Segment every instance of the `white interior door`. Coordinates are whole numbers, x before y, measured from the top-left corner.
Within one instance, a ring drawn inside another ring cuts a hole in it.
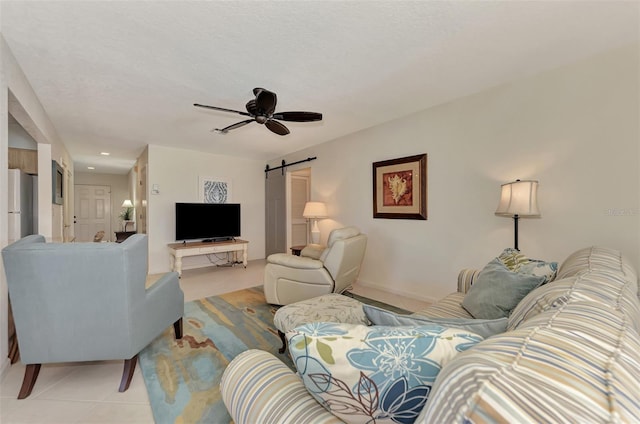
[[[75,237],[77,242],[91,242],[98,231],[105,231],[105,235],[103,240],[113,240],[113,235],[111,232],[111,199],[110,186],[86,185],[76,185],[74,192],[75,205],[74,228]]]
[[[291,202],[290,203],[290,224],[291,246],[305,246],[310,242],[309,237],[309,229],[307,219],[303,217],[303,213],[306,202],[309,200],[310,190],[310,180],[308,175],[297,175],[292,172],[290,183]]]

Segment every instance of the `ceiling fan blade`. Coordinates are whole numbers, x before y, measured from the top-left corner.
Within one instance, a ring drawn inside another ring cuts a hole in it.
[[[323,117],[321,113],[311,112],[297,111],[292,112],[281,112],[273,114],[272,118],[286,121],[295,122],[305,122],[320,121]]]
[[[270,130],[275,133],[282,136],[286,135],[290,133],[286,126],[285,126],[279,122],[273,120],[269,120],[265,122],[265,126]]]
[[[255,88],[253,93],[256,93],[256,97],[255,101],[258,111],[263,114],[269,116],[275,111],[277,100],[276,94],[272,92],[265,89],[259,88]]]
[[[249,114],[250,113],[235,110],[212,106],[200,104],[193,104],[194,106],[204,108],[216,110],[220,111],[236,113],[245,116],[253,116]]]
[[[253,119],[247,119],[249,120],[242,121],[228,126],[222,129],[215,129],[213,130],[219,133],[226,133],[231,130],[241,127],[250,123],[254,121]]]

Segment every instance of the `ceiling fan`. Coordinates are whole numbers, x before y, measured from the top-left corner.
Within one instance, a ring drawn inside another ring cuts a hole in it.
[[[228,112],[236,113],[251,118],[234,124],[221,129],[213,129],[217,132],[225,134],[229,131],[243,126],[255,121],[260,124],[264,124],[270,131],[282,136],[289,134],[290,132],[287,127],[277,120],[296,122],[309,122],[322,120],[322,114],[314,112],[295,111],[287,112],[275,112],[277,97],[275,93],[262,88],[254,88],[253,91],[255,98],[248,101],[246,105],[247,112],[200,104],[194,104],[194,106]]]

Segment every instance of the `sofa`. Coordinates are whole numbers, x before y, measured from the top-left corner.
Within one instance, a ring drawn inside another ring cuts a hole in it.
[[[555,279],[530,291],[508,315],[505,331],[488,337],[467,349],[458,353],[441,368],[428,395],[428,399],[416,418],[399,422],[434,423],[561,423],[640,422],[640,307],[637,272],[618,250],[600,247],[588,247],[571,254],[559,267]],[[224,371],[220,387],[223,400],[236,424],[251,423],[334,423],[345,422],[321,405],[303,383],[301,378],[274,356],[264,351],[248,350],[237,356]],[[471,316],[462,306],[467,290],[473,287],[479,271],[465,270],[459,274],[458,291],[413,316],[459,318]]]

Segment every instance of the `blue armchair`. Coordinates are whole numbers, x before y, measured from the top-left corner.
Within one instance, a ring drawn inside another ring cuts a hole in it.
[[[182,319],[184,308],[184,297],[175,272],[165,274],[149,288],[145,289],[147,270],[147,235],[137,234],[120,243],[46,243],[42,235],[28,236],[4,248],[2,254],[22,362],[27,366],[18,399],[24,399],[31,393],[42,363],[51,363],[125,359],[119,392],[127,391],[135,369],[138,353],[173,323],[176,340],[182,338]]]

